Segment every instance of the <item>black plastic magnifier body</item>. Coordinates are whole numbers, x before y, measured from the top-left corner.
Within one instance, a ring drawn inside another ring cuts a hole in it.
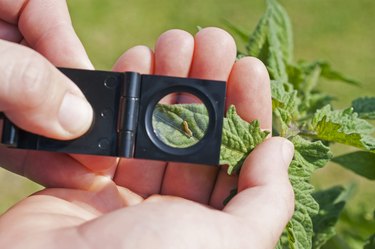
[[[58,69],[74,82],[82,91],[94,110],[94,121],[89,131],[79,138],[66,141],[51,139],[24,131],[4,117],[2,136],[2,143],[13,148],[96,155],[147,159],[167,161],[185,162],[214,165],[219,163],[226,88],[225,82],[209,80],[151,75],[144,75],[134,72],[115,72],[60,68]],[[153,129],[152,122],[153,111],[157,103],[165,96],[175,92],[184,92],[194,95],[200,99],[207,109],[209,118],[206,134],[199,142],[187,148],[176,148],[168,146],[158,139]]]

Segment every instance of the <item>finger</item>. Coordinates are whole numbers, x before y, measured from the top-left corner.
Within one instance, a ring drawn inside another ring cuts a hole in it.
[[[144,46],[136,46],[129,49],[117,60],[112,69],[114,71],[122,72],[126,71],[130,71],[137,72],[141,74],[151,74],[154,70],[154,55],[152,51],[148,47]]]
[[[75,157],[66,154],[37,151],[31,151],[10,149],[0,145],[0,165],[5,168],[15,173],[26,177],[46,187],[61,188],[67,188],[94,191],[98,189],[102,184],[103,180],[107,181],[112,179],[117,163],[117,158],[81,155],[75,155]],[[128,191],[119,190],[122,196],[129,196]],[[130,198],[127,203],[131,203]],[[80,162],[77,158],[81,159]],[[0,129],[1,131],[1,122]]]
[[[29,1],[23,0],[21,4],[8,5],[6,11],[10,14],[12,19],[18,18],[18,27],[27,43],[34,49],[43,55],[56,66],[65,66],[90,69],[93,67],[89,59],[81,42],[75,33],[71,23],[66,1],[51,1],[37,0]]]
[[[194,55],[189,76],[195,78],[199,78],[215,80],[221,80],[226,81],[228,77],[236,57],[236,48],[234,40],[229,34],[222,30],[217,28],[206,28],[199,31],[195,37],[195,42]],[[208,203],[214,184],[217,174],[218,169],[215,167],[211,167],[203,165],[182,164],[174,163],[169,163],[165,175],[162,190],[162,194],[174,195],[203,203]]]
[[[27,198],[2,215],[0,219],[0,229],[3,233],[0,237],[0,245],[4,248],[56,248],[56,243],[47,238],[56,236],[51,234],[55,232],[60,240],[67,240],[71,242],[66,248],[70,248],[75,241],[65,237],[63,232],[67,227],[73,228],[87,221],[92,220],[104,214],[128,205],[128,201],[123,199],[123,195],[120,190],[111,180],[103,181],[100,187],[95,190],[87,191],[74,189],[56,188],[43,190]],[[126,198],[132,198],[131,202],[137,201],[137,197],[127,194]],[[14,238],[22,233],[24,238],[20,241]],[[78,244],[72,247],[81,248]],[[22,222],[22,226],[16,225]]]
[[[232,191],[236,191],[238,183],[238,176],[236,175],[228,175],[227,171],[228,167],[225,165],[220,167],[220,170],[217,177],[214,188],[210,197],[209,204],[212,207],[216,209],[222,210],[224,207],[224,203],[231,195]]]
[[[22,46],[3,41],[0,41],[0,52],[2,56],[0,63],[0,73],[2,76],[0,79],[0,111],[2,111],[18,126],[30,132],[49,137],[59,139],[71,139],[79,136],[86,132],[91,125],[93,114],[91,107],[77,86],[64,76],[54,67],[38,54],[31,50]]]
[[[94,172],[101,175],[110,177],[111,179],[113,178],[118,164],[120,159],[116,157],[104,156],[98,156],[79,154],[71,154],[72,157],[83,165],[87,168]]]
[[[249,122],[254,120],[258,120],[262,129],[268,130],[272,130],[272,103],[270,86],[270,82],[267,70],[263,63],[259,60],[253,57],[244,57],[235,63],[232,70],[228,81],[227,96],[227,108],[231,105],[235,106],[238,113],[243,119]],[[232,190],[236,188],[237,182],[235,178],[228,175],[225,169],[220,171],[210,202],[210,205],[219,209],[223,208],[223,202],[229,195]]]
[[[19,42],[22,40],[22,36],[20,32],[18,30],[17,26],[13,25],[3,21],[0,18],[0,39],[18,43]]]
[[[194,38],[188,33],[184,31],[180,30],[169,30],[161,35],[158,39],[155,49],[155,74],[161,75],[181,77],[187,77],[189,73],[190,67],[192,60],[194,49]]]
[[[235,105],[238,114],[245,120],[249,122],[254,120],[258,120],[262,129],[268,130],[272,130],[272,101],[271,96],[270,81],[266,67],[260,60],[254,57],[244,57],[235,63],[228,82],[227,97],[227,108],[231,105]]]
[[[155,60],[154,73],[160,75],[164,75],[185,77],[188,75],[192,58],[194,46],[194,40],[192,36],[185,31],[177,30],[170,30],[161,35],[158,40],[155,47]],[[165,170],[166,162],[159,162],[143,160],[123,160],[119,166],[116,175],[121,183],[121,185],[126,187],[145,197],[156,193],[160,193],[161,189],[161,185]]]
[[[18,20],[20,13],[23,8],[24,5],[29,1],[25,0],[13,0],[11,1],[2,1],[0,7],[0,15],[3,20],[9,23],[17,25]]]
[[[269,246],[264,248],[273,248],[287,223],[293,214],[294,206],[294,199],[293,190],[288,177],[288,168],[293,156],[293,144],[286,139],[274,137],[265,141],[254,150],[245,161],[244,165],[240,174],[238,189],[239,193],[232,199],[224,209],[225,212],[239,217],[249,224],[249,228],[256,229],[257,237],[261,242],[269,241]]]
[[[5,168],[10,170],[13,172],[26,177],[46,187],[69,188],[88,190],[95,190],[97,185],[105,178],[110,180],[110,178],[103,176],[99,176],[90,170],[84,167],[77,161],[68,155],[60,153],[45,152],[39,151],[30,151],[10,149],[0,146],[0,165]]]
[[[114,71],[135,71],[141,73],[148,73],[152,72],[153,68],[153,56],[152,51],[148,48],[144,46],[138,46],[129,50],[121,56],[115,64],[113,68]],[[93,171],[113,178],[115,177],[115,173],[120,159],[112,157],[89,156],[85,155],[70,155],[80,162],[84,165],[84,166]]]
[[[184,31],[180,30],[169,30],[161,35],[158,40],[156,44],[155,51],[155,61],[157,62],[155,65],[155,74],[160,75],[182,77],[187,77],[189,73],[190,67],[192,60],[194,49],[194,38],[188,33]],[[173,94],[173,93],[164,97],[160,102],[166,104],[171,104],[176,103],[179,93]]]
[[[216,28],[205,28],[198,32],[195,38],[195,45],[193,62],[191,68],[190,77],[192,77],[215,80],[221,80],[226,81],[229,75],[236,57],[236,46],[232,37],[226,31]]]
[[[48,239],[51,235],[48,231],[62,231],[58,229],[77,226],[89,220],[91,220],[97,217],[98,213],[94,213],[86,208],[83,208],[75,204],[53,196],[40,194],[42,195],[34,195],[24,199],[1,216],[0,221],[0,229],[3,233],[0,237],[0,243],[3,248],[56,248],[56,241],[48,245]],[[18,239],[20,234],[23,234],[22,239]],[[22,222],[22,226],[18,225]]]
[[[84,68],[93,68],[82,45],[72,27],[67,6],[65,1],[53,1],[35,0],[31,1],[23,0],[16,0],[12,1],[3,1],[0,7],[0,15],[4,21],[17,26],[26,40],[26,43],[49,59],[54,64],[58,66],[66,66]]]
[[[49,1],[37,0],[33,1],[19,0],[7,1],[0,6],[0,14],[5,21],[17,26],[23,37],[21,43],[38,51],[54,64],[58,66],[84,68],[89,69],[93,68],[83,47],[73,29],[66,4],[66,1]],[[89,157],[80,155],[72,155],[72,157],[84,163],[86,167],[94,171],[99,172],[106,168],[107,172],[115,169],[113,165],[116,159],[110,158],[107,160],[94,160]]]
[[[101,177],[97,182],[95,190],[80,190],[76,189],[56,188],[48,188],[33,195],[51,196],[59,198],[75,204],[75,205],[92,212],[94,214],[100,215],[106,213],[116,210],[121,208],[139,204],[143,199],[130,191],[120,187],[119,189],[112,180],[108,178]]]
[[[142,196],[147,196],[154,192],[159,192],[160,188],[160,180],[164,172],[161,172],[159,168],[164,167],[165,163],[153,161],[128,159],[122,158],[119,163],[114,178],[113,178],[116,184],[124,187]],[[154,54],[148,47],[142,46],[136,46],[125,52],[117,61],[113,68],[114,71],[134,71],[143,74],[152,74],[154,69]]]

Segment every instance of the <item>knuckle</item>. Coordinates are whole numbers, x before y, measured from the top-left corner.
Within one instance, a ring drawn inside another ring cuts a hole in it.
[[[18,99],[20,105],[25,106],[29,108],[35,108],[41,105],[45,100],[45,94],[48,87],[49,79],[49,72],[46,68],[48,63],[41,58],[36,52],[30,52],[29,56],[28,56],[17,64],[13,69],[12,76],[13,77],[10,91],[12,92],[12,95],[16,95]]]

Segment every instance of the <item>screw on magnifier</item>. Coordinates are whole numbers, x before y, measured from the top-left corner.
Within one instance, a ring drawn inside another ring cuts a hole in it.
[[[115,88],[117,83],[117,79],[115,77],[111,76],[109,76],[109,77],[105,79],[104,84],[107,88],[111,89]]]
[[[104,119],[108,119],[112,118],[113,114],[112,110],[110,109],[105,109],[100,112],[100,117]]]
[[[102,150],[107,150],[109,148],[110,144],[111,143],[107,140],[109,139],[102,139],[100,140],[99,140],[98,144],[98,148]]]

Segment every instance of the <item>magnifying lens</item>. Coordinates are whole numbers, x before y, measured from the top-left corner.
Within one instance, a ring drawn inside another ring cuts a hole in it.
[[[9,147],[23,149],[39,150],[59,152],[110,156],[195,163],[216,165],[219,161],[226,87],[225,82],[209,80],[151,75],[143,75],[133,72],[123,72],[125,73],[64,68],[58,69],[72,80],[82,91],[94,110],[94,121],[89,131],[79,138],[67,141],[56,140],[30,133],[19,128],[5,117],[1,142]]]
[[[196,96],[187,92],[176,92],[167,95],[160,100],[155,107],[152,114],[152,122],[153,130],[157,138],[165,144],[174,148],[187,148],[193,146],[203,139],[207,131],[208,123],[209,125],[208,111],[204,103]]]

